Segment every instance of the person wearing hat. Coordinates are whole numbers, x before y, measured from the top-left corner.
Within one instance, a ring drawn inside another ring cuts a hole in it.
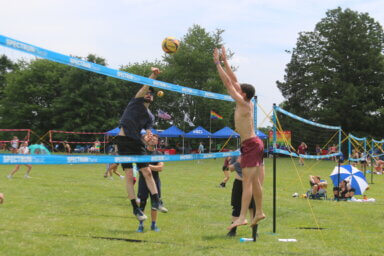
[[[119,126],[120,130],[119,134],[116,138],[116,142],[119,155],[145,155],[147,154],[144,143],[141,138],[141,130],[145,129],[149,139],[152,135],[151,129],[154,122],[154,116],[149,109],[149,105],[154,101],[154,89],[147,85],[143,85],[134,98],[130,100],[120,120]],[[151,195],[152,209],[157,211],[166,212],[168,211],[163,205],[159,197],[158,191],[149,166],[149,163],[137,163],[138,168],[143,175]],[[123,170],[125,171],[127,193],[133,207],[133,213],[140,222],[148,218],[141,210],[137,204],[133,180],[133,167],[132,163],[122,163]],[[155,80],[160,72],[159,68],[151,67],[152,74],[148,77]]]

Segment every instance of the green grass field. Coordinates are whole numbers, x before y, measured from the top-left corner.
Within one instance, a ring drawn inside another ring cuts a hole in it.
[[[200,164],[194,161],[182,162],[168,162],[165,169],[161,174],[164,202],[169,210],[168,214],[159,214],[158,226],[162,228],[160,232],[149,231],[150,219],[145,223],[146,233],[136,233],[137,223],[126,195],[124,182],[116,177],[112,180],[103,179],[102,175],[106,165],[37,165],[32,168],[31,179],[23,179],[25,168],[23,166],[11,181],[5,177],[14,166],[6,165],[0,166],[0,191],[5,194],[5,203],[0,206],[0,255],[257,255],[384,255],[384,250],[382,245],[384,225],[383,188],[384,176],[374,175],[374,183],[367,192],[367,196],[377,199],[375,203],[336,202],[329,200],[309,200],[291,197],[294,192],[305,193],[309,187],[308,174],[319,175],[331,183],[329,176],[335,164],[329,161],[307,161],[304,167],[294,167],[292,160],[287,158],[279,158],[277,173],[277,234],[272,234],[272,159],[266,159],[266,178],[264,186],[264,206],[267,219],[260,223],[258,242],[239,243],[239,237],[251,237],[251,229],[247,227],[239,227],[237,238],[226,238],[226,230],[231,218],[230,198],[233,176],[225,189],[217,187],[223,177],[221,169],[223,159],[205,160]],[[278,242],[279,238],[295,238],[298,242]],[[323,229],[315,231],[316,223]],[[328,188],[328,196],[332,189]]]

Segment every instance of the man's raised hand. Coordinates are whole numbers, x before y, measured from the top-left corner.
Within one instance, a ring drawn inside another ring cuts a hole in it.
[[[216,65],[220,63],[220,60],[219,51],[216,47],[214,50],[213,56],[214,62]]]

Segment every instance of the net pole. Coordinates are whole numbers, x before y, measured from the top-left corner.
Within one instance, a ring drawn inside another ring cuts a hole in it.
[[[351,162],[350,160],[351,156],[351,148],[350,133],[348,136],[348,163],[350,166]]]
[[[364,163],[364,159],[360,162],[364,170],[364,176],[366,179],[366,171],[367,167],[366,169],[367,161],[366,156],[367,156],[366,152],[367,142],[366,144],[367,139],[365,137],[364,142],[364,154],[361,156],[365,158],[365,165]]]
[[[271,232],[276,233],[276,166],[277,168],[276,161],[276,151],[275,153],[276,147],[276,105],[274,102],[273,107],[273,231]]]
[[[371,140],[371,158],[370,156],[371,160],[371,184],[373,184],[373,180],[374,164],[374,158],[373,160],[374,152],[374,142],[375,141]]]
[[[255,133],[257,136],[257,97],[255,94],[254,99],[254,127]],[[258,225],[256,225],[252,227],[252,234],[253,242],[256,242],[257,233]],[[255,218],[256,214],[256,203],[253,205],[255,205],[253,211],[253,218]],[[261,183],[260,185],[262,185]],[[263,153],[264,155],[264,152]]]

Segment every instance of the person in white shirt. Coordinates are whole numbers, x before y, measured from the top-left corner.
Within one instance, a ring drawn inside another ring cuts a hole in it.
[[[17,153],[17,151],[19,147],[19,140],[17,136],[14,136],[10,143],[11,144],[11,148],[10,149],[12,153]]]
[[[18,150],[18,154],[27,154],[31,153],[29,152],[28,143],[24,141]],[[7,177],[7,178],[12,179],[14,174],[19,170],[20,166],[21,165],[16,165],[14,169]],[[26,164],[24,165],[28,168],[25,175],[24,174],[24,178],[30,178],[29,174],[32,168],[32,165],[28,164]]]

